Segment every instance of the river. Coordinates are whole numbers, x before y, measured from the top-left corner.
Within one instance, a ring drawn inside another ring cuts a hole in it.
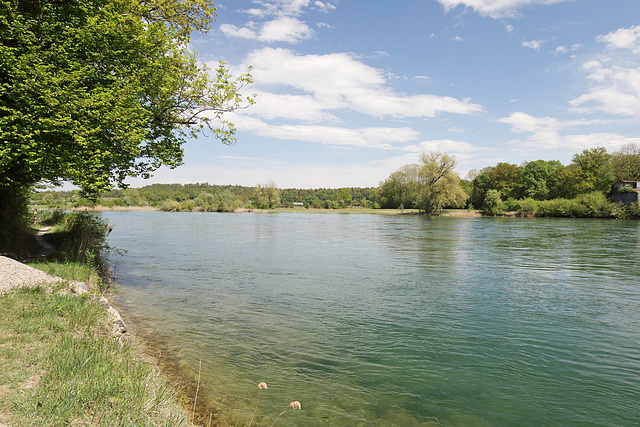
[[[640,409],[640,221],[557,219],[473,218],[293,213],[245,214],[138,212],[103,212],[113,227],[109,244],[128,253],[109,257],[118,280],[115,305],[157,336],[188,376],[195,377],[201,365],[202,399],[207,399],[230,424],[246,425],[256,408],[259,381],[270,387],[260,392],[256,423],[269,426],[290,401],[300,401],[303,409],[284,413],[277,426],[637,426]]]

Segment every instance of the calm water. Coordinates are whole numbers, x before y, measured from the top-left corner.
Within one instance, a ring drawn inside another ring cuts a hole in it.
[[[254,411],[258,381],[266,381],[270,388],[260,394],[259,425],[269,425],[291,400],[300,400],[303,410],[285,414],[276,425],[391,426],[435,425],[460,426],[638,426],[640,410],[640,222],[604,220],[450,218],[362,215],[111,212],[102,214],[114,227],[110,244],[129,252],[113,259],[119,281],[118,308],[136,313],[143,325],[156,331],[185,368],[196,373],[201,359],[203,385],[226,419],[246,424]]]

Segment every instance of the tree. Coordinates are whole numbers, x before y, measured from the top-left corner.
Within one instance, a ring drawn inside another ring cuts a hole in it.
[[[518,169],[517,184],[517,194],[519,199],[530,198],[537,200],[546,200],[549,198],[550,188],[555,171],[563,165],[558,161],[554,161],[537,160],[525,163]]]
[[[353,197],[351,188],[341,188],[338,192],[337,197],[340,204],[343,207],[351,205],[351,202]]]
[[[499,190],[492,189],[487,191],[484,201],[483,206],[483,210],[485,214],[490,215],[497,215],[503,212],[501,196]]]
[[[640,144],[636,143],[630,143],[621,147],[617,152],[613,153],[611,160],[611,170],[617,182],[628,180],[640,181]]]
[[[380,186],[380,203],[383,208],[388,208],[395,209],[402,205],[406,208],[415,208],[418,199],[419,185],[419,174],[420,166],[416,164],[404,165],[397,171],[393,172]]]
[[[255,204],[261,209],[267,209],[276,207],[280,205],[280,191],[277,187],[274,181],[270,180],[263,185],[258,184],[255,189]]]
[[[578,180],[579,180],[577,194],[584,194],[596,191],[603,193],[608,193],[615,179],[611,170],[611,156],[604,147],[597,147],[592,149],[585,149],[579,154],[573,155],[572,163],[579,167]]]
[[[223,62],[213,74],[199,62],[187,46],[192,31],[206,31],[215,16],[215,6],[209,0],[186,0],[175,2],[160,0],[83,0],[54,2],[19,0],[0,0],[0,190],[17,186],[28,187],[40,181],[55,183],[67,179],[81,188],[84,195],[95,198],[100,192],[123,184],[127,176],[147,177],[161,165],[175,167],[182,163],[182,145],[188,136],[194,137],[208,128],[226,145],[235,142],[233,126],[221,120],[223,114],[254,102],[252,97],[243,100],[239,91],[252,81],[247,73],[233,80]]]
[[[516,164],[503,163],[499,163],[488,172],[491,178],[492,184],[492,188],[499,191],[502,199],[515,198],[517,197],[516,191],[519,167]]]
[[[418,208],[427,212],[433,212],[446,207],[463,207],[468,197],[464,191],[460,186],[460,179],[457,174],[453,171],[456,165],[455,157],[443,152],[433,151],[429,154],[423,153],[421,157],[421,163],[418,175],[419,188],[418,195]]]

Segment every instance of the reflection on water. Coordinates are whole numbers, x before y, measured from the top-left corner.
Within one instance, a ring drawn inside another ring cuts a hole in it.
[[[632,221],[476,218],[437,218],[410,216],[274,214],[215,214],[140,212],[105,212],[114,227],[110,244],[129,251],[126,256],[112,258],[119,281],[117,303],[161,338],[182,369],[193,374],[202,360],[202,385],[225,419],[246,424],[254,409],[258,382],[266,381],[270,388],[260,395],[259,425],[268,425],[290,401],[299,400],[303,408],[278,420],[279,425],[389,426],[434,425],[461,426],[632,425],[638,421],[640,394],[640,289],[637,282],[640,253],[640,225]]]

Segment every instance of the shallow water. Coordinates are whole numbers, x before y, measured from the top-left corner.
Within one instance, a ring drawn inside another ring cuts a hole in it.
[[[301,402],[302,410],[284,414],[277,425],[390,426],[435,425],[458,426],[635,426],[640,416],[640,221],[468,218],[363,215],[166,213],[156,212],[103,212],[114,228],[109,242],[129,253],[112,257],[119,283],[116,303],[119,309],[133,312],[144,325],[157,333],[185,370],[196,374],[201,360],[203,393],[221,410],[221,417],[245,426],[254,410],[258,383],[265,380],[270,388],[260,393],[258,423],[267,426],[293,399]]]

